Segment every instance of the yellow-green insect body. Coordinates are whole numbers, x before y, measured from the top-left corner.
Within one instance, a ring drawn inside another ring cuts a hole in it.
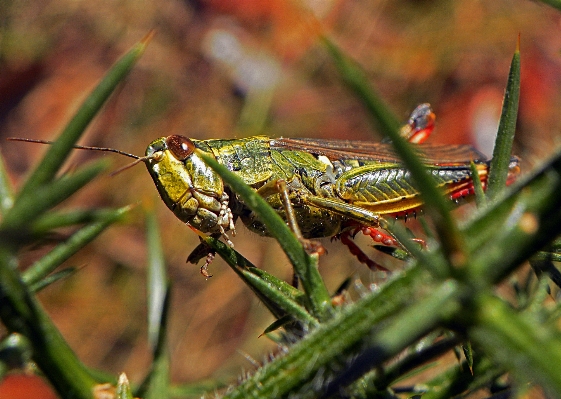
[[[197,150],[212,156],[256,190],[285,219],[285,209],[274,184],[279,180],[286,181],[296,219],[305,238],[315,238],[335,235],[347,228],[361,226],[377,226],[377,219],[371,215],[406,214],[423,204],[409,173],[394,155],[389,144],[331,140],[291,139],[273,139],[261,136],[230,140],[194,140],[181,136],[170,136],[157,139],[148,146],[146,164],[163,200],[178,218],[205,233],[224,233],[234,229],[234,220],[239,217],[248,228],[262,235],[269,235],[263,224],[209,166],[199,157]],[[434,146],[424,145],[418,147],[429,171],[443,191],[453,199],[469,194],[473,189],[469,162],[474,161],[477,165],[481,180],[485,183],[488,164],[482,155],[468,146]],[[514,159],[513,172],[518,168]]]

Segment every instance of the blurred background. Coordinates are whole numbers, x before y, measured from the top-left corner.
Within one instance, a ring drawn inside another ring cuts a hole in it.
[[[523,171],[540,161],[558,145],[561,122],[561,12],[528,0],[462,1],[440,0],[213,0],[109,1],[45,0],[32,2],[1,0],[0,5],[0,149],[15,184],[19,184],[44,151],[44,146],[4,141],[11,136],[48,139],[55,137],[102,75],[120,55],[152,29],[157,33],[137,66],[90,127],[81,144],[112,147],[143,156],[147,144],[157,137],[179,134],[199,139],[244,137],[254,135],[380,140],[361,105],[343,86],[318,36],[326,34],[362,65],[377,90],[404,122],[413,108],[424,101],[432,104],[438,121],[430,142],[471,144],[490,155],[511,58],[521,34],[522,82],[516,152],[523,160]],[[221,259],[211,264],[212,279],[204,280],[197,267],[184,262],[198,241],[196,236],[164,207],[144,166],[138,166],[114,177],[102,176],[64,207],[122,206],[138,202],[127,222],[113,227],[67,264],[82,267],[79,273],[42,291],[40,298],[62,332],[84,363],[114,373],[124,371],[136,383],[145,375],[151,358],[146,336],[145,279],[145,235],[143,208],[157,213],[173,288],[170,333],[173,381],[188,382],[211,378],[233,381],[242,369],[254,368],[247,356],[260,361],[275,345],[259,334],[274,320]],[[257,265],[289,281],[293,272],[275,241],[254,235],[239,225],[235,248]],[[329,252],[319,263],[331,291],[350,275],[367,284],[376,284],[377,276],[359,263],[339,244],[323,240]],[[130,161],[117,155],[77,151],[67,168],[101,156],[112,159],[114,170]],[[30,249],[23,255],[28,264],[49,250],[48,246]],[[362,242],[362,249],[384,265],[389,261]]]

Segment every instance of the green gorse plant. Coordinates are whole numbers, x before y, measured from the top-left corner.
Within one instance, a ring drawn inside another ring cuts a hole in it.
[[[151,36],[147,37],[135,46],[117,62],[96,87],[49,150],[16,196],[2,167],[2,222],[0,226],[0,318],[10,333],[22,335],[29,343],[31,358],[62,397],[91,398],[97,382],[86,367],[80,362],[36,299],[34,291],[45,284],[45,279],[53,279],[50,273],[71,255],[91,241],[109,225],[122,217],[129,207],[115,210],[94,211],[77,211],[63,214],[50,210],[56,205],[68,198],[85,185],[106,168],[105,162],[94,162],[79,169],[73,173],[57,177],[58,172],[77,140],[121,80],[126,76],[145,48]],[[17,252],[25,245],[33,242],[54,228],[86,223],[67,240],[57,246],[48,254],[23,273],[18,272]],[[62,278],[66,273],[57,275]]]

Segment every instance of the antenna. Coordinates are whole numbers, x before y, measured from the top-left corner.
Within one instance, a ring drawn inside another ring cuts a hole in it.
[[[103,147],[86,146],[74,145],[73,148],[77,149],[98,151],[107,152],[111,152],[126,156],[136,160],[109,174],[110,176],[114,176],[124,171],[141,162],[145,162],[151,159],[156,159],[160,158],[161,154],[141,157],[119,150],[113,148]],[[55,143],[52,141],[35,139],[25,138],[11,137],[6,140],[12,141],[16,141],[27,142],[51,145]]]
[[[140,157],[126,152],[111,148],[104,147],[82,146],[78,145],[74,145],[73,148],[78,149],[90,150],[116,153],[122,155],[139,160],[146,157]],[[10,137],[6,140],[13,141],[30,142],[32,143],[47,144],[51,145],[55,143],[52,141],[34,139],[26,138]]]

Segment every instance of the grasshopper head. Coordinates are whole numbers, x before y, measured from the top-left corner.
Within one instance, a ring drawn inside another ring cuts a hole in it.
[[[216,233],[228,229],[229,223],[223,216],[224,212],[228,205],[228,196],[224,191],[224,185],[222,179],[197,155],[197,147],[193,141],[188,138],[176,135],[156,139],[146,149],[146,165],[162,199],[178,218],[205,233]]]

